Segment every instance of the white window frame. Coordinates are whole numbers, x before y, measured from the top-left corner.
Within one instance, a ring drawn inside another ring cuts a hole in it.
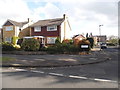
[[[5,29],[7,31],[12,31],[13,30],[13,26],[6,26]]]
[[[55,39],[56,41],[57,37],[47,37],[47,44],[55,44]],[[51,39],[51,40],[50,41],[50,39]]]
[[[47,31],[57,31],[57,25],[50,25],[52,26],[47,26]]]
[[[34,28],[34,32],[41,32],[41,26],[37,26],[35,27]]]

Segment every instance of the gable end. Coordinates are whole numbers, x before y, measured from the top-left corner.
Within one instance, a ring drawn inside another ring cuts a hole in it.
[[[13,25],[10,21],[8,21],[2,26],[6,26]]]

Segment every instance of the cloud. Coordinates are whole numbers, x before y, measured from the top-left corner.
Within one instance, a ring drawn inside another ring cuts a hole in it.
[[[45,17],[41,17],[47,19],[51,18],[60,17],[61,15],[61,11],[58,7],[51,3],[46,3],[46,5],[42,7],[41,6],[37,8],[34,9],[34,13],[35,13],[40,16],[42,13],[44,16]]]
[[[98,28],[99,24],[103,24],[105,25],[101,28],[106,31],[105,32],[104,34],[108,34],[107,32],[111,32],[109,34],[113,34],[117,35],[117,29],[118,23],[117,25],[118,19],[118,3],[117,5],[118,0],[79,0],[0,0],[0,25],[1,25],[7,20],[5,19],[10,19],[19,21],[23,21],[27,20],[28,17],[36,21],[38,20],[45,19],[55,18],[62,17],[62,15],[65,13],[67,15],[73,31],[72,30],[72,34],[84,33],[89,32],[93,32],[94,34],[98,34]],[[29,2],[33,3],[32,9],[29,8],[27,3]],[[35,3],[37,4],[37,7],[34,7]],[[41,3],[44,3],[44,5],[41,5]]]
[[[22,0],[0,0],[0,18],[1,22],[0,20],[0,25],[4,24],[4,22],[8,19],[10,19],[20,21],[27,20],[27,19],[31,14],[31,12],[27,6],[27,4]]]

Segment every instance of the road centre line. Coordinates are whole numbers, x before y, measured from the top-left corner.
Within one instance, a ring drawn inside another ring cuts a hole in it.
[[[112,83],[117,83],[117,81],[114,81],[114,80],[99,79],[99,78],[87,78],[87,77],[81,77],[81,76],[69,75],[69,76],[68,75],[59,74],[59,73],[48,73],[49,75],[54,75],[54,76],[62,76],[63,77],[75,78],[75,79],[86,79],[87,80],[99,81],[99,82],[112,82]],[[41,71],[30,70],[30,72],[34,72],[34,73],[45,73],[45,72]],[[15,68],[12,68],[12,71],[13,69],[17,71],[29,71],[24,69],[15,69]],[[47,73],[46,73],[47,74]]]
[[[29,70],[21,69],[14,69],[17,71],[27,71]]]
[[[42,71],[37,71],[31,70],[31,72],[40,73],[46,73]]]
[[[68,76],[71,78],[75,78],[84,79],[89,79],[86,77],[76,76],[70,75]]]
[[[118,82],[116,81],[109,80],[103,79],[95,79],[97,78],[93,79],[93,80],[98,81],[109,82]]]
[[[48,73],[51,75],[61,76],[65,76],[66,75],[55,73]]]

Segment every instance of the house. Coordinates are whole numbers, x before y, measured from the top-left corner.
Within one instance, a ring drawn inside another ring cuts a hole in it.
[[[82,39],[86,39],[85,38],[83,35],[79,34],[77,35],[76,35],[72,38],[74,43],[74,45],[78,45],[79,41],[84,40]]]
[[[3,39],[2,34],[2,28],[0,28],[0,42],[2,42],[2,37]]]
[[[17,22],[9,19],[3,24],[2,28],[3,30],[2,34],[3,40],[1,41],[8,42],[12,42],[12,37],[19,37],[20,32],[25,31],[23,30],[27,31],[25,29],[30,25],[33,24],[32,21],[31,22],[29,18],[28,21],[22,22]],[[27,32],[27,33],[28,33],[29,32]],[[26,34],[25,33],[25,35],[26,35]],[[21,36],[22,36],[22,35],[21,34]]]
[[[107,39],[107,36],[105,35],[97,35],[93,36],[95,46],[96,45],[97,45],[102,42],[106,43]]]
[[[38,37],[40,36],[44,37],[44,40],[45,44],[55,44],[55,40],[58,38],[60,38],[60,40],[61,42],[66,39],[68,39],[71,37],[69,36],[71,29],[71,27],[68,20],[67,16],[66,16],[64,13],[63,18],[50,19],[44,20],[40,20],[33,24],[29,26],[30,28],[30,36],[34,36]]]
[[[75,39],[82,40],[86,38],[82,35],[80,34],[79,34],[77,36],[76,34],[73,38],[73,40]]]

